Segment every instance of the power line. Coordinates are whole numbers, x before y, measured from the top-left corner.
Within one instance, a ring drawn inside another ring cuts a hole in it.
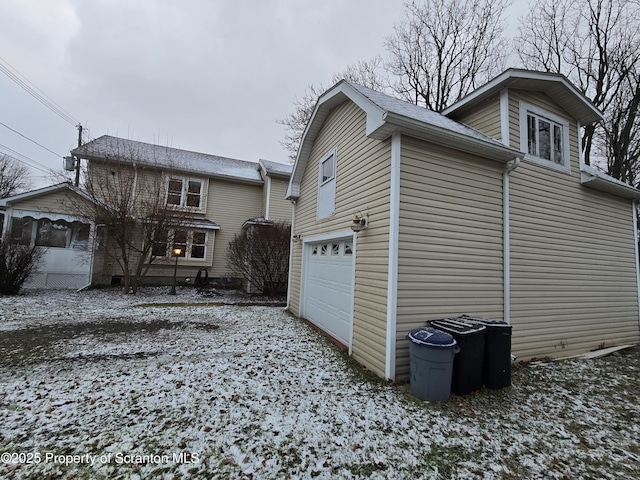
[[[9,157],[30,167],[40,171],[49,175],[56,172],[54,170],[37,161],[10,148],[0,144],[0,149],[1,149],[8,153]]]
[[[1,125],[15,133],[28,140],[40,147],[44,149],[53,154],[59,158],[63,157],[62,156],[46,147],[37,142],[18,131],[8,126],[2,122],[0,122],[0,126]]]
[[[25,77],[20,72],[10,65],[7,61],[0,57],[0,71],[8,77],[46,107],[65,121],[74,126],[80,123],[73,118],[72,116]]]

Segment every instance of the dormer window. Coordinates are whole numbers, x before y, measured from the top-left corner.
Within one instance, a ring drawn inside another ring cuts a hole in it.
[[[167,183],[167,197],[166,201],[167,205],[171,205],[184,208],[195,209],[199,209],[203,208],[202,197],[203,199],[204,184],[203,180],[180,177],[169,177]]]
[[[549,167],[569,171],[569,153],[568,144],[569,126],[567,120],[528,104],[521,102],[520,107],[520,124],[521,150],[526,152],[525,159]]]

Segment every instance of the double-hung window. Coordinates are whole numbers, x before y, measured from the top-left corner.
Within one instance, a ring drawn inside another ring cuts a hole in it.
[[[167,205],[171,205],[183,208],[196,209],[203,209],[204,184],[203,180],[180,177],[169,177],[167,183],[167,192],[166,201]]]
[[[521,150],[526,153],[525,158],[538,164],[566,171],[570,170],[568,145],[569,139],[569,123],[562,118],[531,105],[521,102],[520,107],[520,130]]]
[[[206,258],[207,232],[188,230],[181,230],[177,229],[163,232],[160,232],[158,237],[154,242],[152,250],[152,255],[158,257],[172,257],[174,249],[179,248],[181,251],[179,257],[187,259],[200,260]]]

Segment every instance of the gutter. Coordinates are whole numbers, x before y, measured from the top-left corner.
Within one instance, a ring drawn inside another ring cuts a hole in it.
[[[509,175],[521,164],[521,159],[517,156],[511,165],[503,171],[503,321],[510,324],[510,235],[510,184]]]

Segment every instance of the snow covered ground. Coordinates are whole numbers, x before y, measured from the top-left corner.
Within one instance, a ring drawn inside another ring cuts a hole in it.
[[[133,297],[107,290],[80,293],[31,291],[20,297],[0,297],[0,478],[127,478],[228,478],[251,479],[310,478],[452,478],[516,479],[529,478],[588,479],[640,478],[639,349],[634,348],[600,359],[531,364],[515,367],[512,387],[497,391],[483,390],[464,397],[453,396],[447,404],[429,404],[412,398],[406,386],[389,385],[373,379],[305,323],[285,313],[281,307],[206,305],[220,299],[196,297],[191,291],[180,291],[177,297],[166,296],[166,289],[148,289]]]

